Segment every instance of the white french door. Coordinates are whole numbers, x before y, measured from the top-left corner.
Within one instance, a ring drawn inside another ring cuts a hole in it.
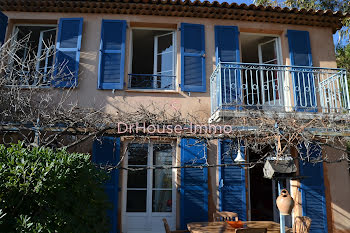
[[[154,80],[154,87],[162,89],[175,89],[175,77],[174,79],[175,73],[175,32],[167,32],[167,33],[155,36],[154,39]]]
[[[166,218],[171,228],[175,229],[176,220],[175,201],[175,169],[146,169],[147,167],[169,165],[171,166],[175,161],[174,146],[168,143],[129,143],[127,157],[124,165],[130,169],[123,172],[123,176],[122,219],[122,233],[150,232],[164,232],[164,227],[162,219]]]
[[[264,107],[277,107],[283,105],[283,88],[282,72],[276,66],[275,68],[262,66],[261,68],[260,74],[262,99],[262,103]],[[274,39],[258,44],[258,48],[259,62],[261,64],[265,64],[280,65],[280,52],[279,47],[278,38],[274,38]]]
[[[53,60],[55,48],[56,27],[52,29],[46,30],[41,31],[39,41],[37,55],[38,60],[37,67],[37,71],[41,72],[46,74],[48,70],[52,68],[53,64]]]

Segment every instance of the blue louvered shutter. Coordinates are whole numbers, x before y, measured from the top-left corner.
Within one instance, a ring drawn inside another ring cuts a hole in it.
[[[181,171],[180,206],[181,229],[187,229],[187,224],[190,222],[208,222],[208,168],[182,168]],[[186,139],[181,140],[181,166],[201,165],[205,164],[206,160],[207,152],[206,146],[204,142],[196,139]]]
[[[103,20],[102,23],[101,37],[99,57],[99,63],[98,86],[99,89],[123,89],[124,85],[124,74],[125,52],[126,25],[126,21],[122,20]]]
[[[108,164],[109,165],[117,165],[120,159],[120,138],[107,137],[103,137],[99,140],[95,140],[93,144],[93,156],[92,158],[94,163],[104,165]],[[110,219],[111,227],[110,233],[114,233],[118,232],[117,229],[117,225],[118,215],[117,217],[118,209],[118,203],[119,181],[119,169],[114,169],[109,173],[111,178],[105,184],[105,190],[113,207],[108,211],[108,215]]]
[[[220,76],[221,80],[221,96],[218,93],[218,106],[233,105],[237,105],[241,104],[241,82],[239,66],[238,64],[228,64],[226,63],[238,62],[240,61],[239,40],[239,34],[238,27],[234,26],[215,26],[215,38],[216,60],[216,65],[220,61],[222,65]],[[216,88],[219,90],[220,86]],[[220,82],[217,82],[219,86]]]
[[[4,14],[1,12],[0,13],[0,46],[4,43],[5,39],[6,31],[8,23],[8,17]]]
[[[292,66],[298,66],[292,68],[291,73],[293,77],[294,101],[295,109],[298,111],[306,111],[310,112],[317,111],[316,106],[317,105],[316,101],[315,88],[314,75],[311,71],[312,61],[311,49],[310,44],[309,33],[308,31],[304,31],[288,30],[287,32],[289,45],[290,57]],[[310,68],[304,68],[299,66],[306,66]]]
[[[309,155],[309,161],[300,161],[299,167],[301,176],[306,176],[301,181],[302,210],[303,216],[309,216],[312,220],[310,231],[310,233],[328,233],[327,222],[327,213],[326,206],[325,189],[323,171],[323,163],[310,163],[314,160],[322,158],[322,153],[321,149],[318,145],[314,144],[309,145],[308,150],[303,143],[302,145],[299,146],[299,150],[303,158],[307,158],[307,150]]]
[[[56,46],[56,68],[52,84],[54,87],[67,88],[76,87],[78,84],[79,64],[82,34],[83,18],[61,18],[59,22],[58,31],[57,41]]]
[[[246,219],[246,193],[245,172],[244,168],[236,166],[228,166],[226,167],[219,167],[219,179],[220,183],[219,190],[219,195],[220,211],[225,211],[234,212],[238,214],[239,219],[245,221]],[[232,164],[237,155],[237,141],[227,140],[220,140],[218,148],[218,164]],[[244,153],[244,149],[241,145],[240,149],[243,157]]]
[[[206,92],[206,83],[205,60],[205,39],[204,26],[199,24],[192,24],[182,23],[181,26],[181,87],[182,91],[191,92]]]

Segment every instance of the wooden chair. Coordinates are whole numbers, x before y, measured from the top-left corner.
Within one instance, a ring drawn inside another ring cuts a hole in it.
[[[296,233],[309,233],[312,220],[311,219],[311,218],[304,216],[296,216],[294,220],[293,228],[293,232]]]
[[[213,213],[213,216],[214,222],[227,221],[238,221],[238,214],[233,212],[215,212],[217,213]]]
[[[179,230],[171,231],[167,221],[164,217],[162,220],[164,224],[165,232],[168,233],[186,233],[190,231],[184,230]]]
[[[236,231],[234,232],[239,233],[267,233],[267,229],[265,228],[239,228],[241,229],[236,229]]]

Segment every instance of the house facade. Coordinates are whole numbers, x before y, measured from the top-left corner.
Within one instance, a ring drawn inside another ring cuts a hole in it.
[[[19,40],[30,33],[30,47],[35,48],[39,57],[44,49],[55,50],[55,55],[47,56],[44,62],[37,65],[36,69],[43,72],[51,68],[55,62],[67,64],[60,80],[54,80],[46,84],[59,88],[73,88],[72,95],[84,107],[102,106],[105,112],[113,114],[118,109],[128,112],[141,105],[168,106],[184,114],[195,116],[205,122],[223,122],[227,119],[254,111],[277,113],[295,113],[299,116],[309,118],[325,115],[347,115],[350,108],[349,92],[346,81],[346,71],[337,68],[332,34],[342,26],[341,21],[344,16],[340,12],[287,9],[220,3],[180,1],[82,1],[36,0],[30,1],[0,0],[1,15],[0,42],[13,38]],[[240,166],[220,166],[206,167],[207,164],[230,164],[239,154],[247,161],[259,160],[261,154],[246,149],[234,140],[213,140],[208,144],[195,138],[153,137],[146,141],[135,140],[130,136],[121,137],[114,135],[91,142],[84,148],[96,163],[118,165],[128,169],[116,169],[111,172],[111,179],[105,187],[114,208],[109,213],[112,223],[111,232],[164,232],[162,219],[166,218],[172,230],[186,228],[186,223],[212,220],[212,214],[216,211],[235,211],[241,220],[267,220],[279,222],[279,216],[275,201],[278,195],[278,181],[263,179],[263,168],[258,166],[250,169]],[[311,232],[350,232],[350,178],[346,161],[339,163],[298,163],[298,174],[305,178],[296,180],[284,179],[283,186],[289,190],[296,201],[293,216],[309,216],[312,220]],[[310,148],[312,156],[317,157],[325,153],[336,158],[339,150],[315,147]],[[296,158],[308,150],[301,145],[300,150],[291,152]],[[169,169],[147,169],[156,166],[180,167]],[[290,227],[293,223],[292,216],[285,220]],[[32,83],[20,83],[25,86],[36,85]]]

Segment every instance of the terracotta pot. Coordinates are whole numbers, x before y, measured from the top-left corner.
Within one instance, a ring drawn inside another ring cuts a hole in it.
[[[294,201],[292,197],[290,196],[289,192],[285,189],[283,189],[282,191],[281,189],[281,193],[276,200],[276,203],[279,210],[282,216],[283,215],[290,215],[294,206]]]

